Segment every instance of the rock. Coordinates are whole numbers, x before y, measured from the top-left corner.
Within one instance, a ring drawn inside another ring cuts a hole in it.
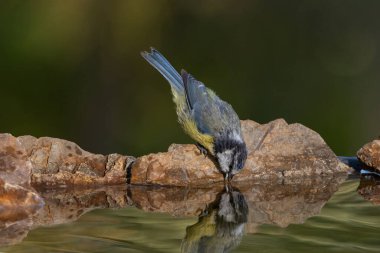
[[[43,204],[42,200],[36,192],[30,187],[30,179],[32,166],[27,157],[26,151],[25,150],[17,139],[11,135],[7,134],[0,134],[0,222],[14,222],[23,219],[40,208]]]
[[[13,140],[14,149],[4,149],[0,165],[9,163],[9,156],[25,164],[24,169],[12,173],[15,182],[23,182],[27,185],[31,182],[36,187],[66,187],[70,185],[85,187],[100,185],[110,185],[127,183],[149,185],[193,186],[200,187],[224,181],[222,175],[217,169],[218,165],[212,156],[207,157],[201,154],[195,145],[182,145],[174,144],[170,146],[168,152],[142,156],[135,161],[133,157],[116,154],[104,155],[90,153],[82,149],[76,144],[69,141],[48,137],[36,138],[32,136],[23,136],[16,138],[10,135],[3,135],[2,145]],[[299,124],[287,124],[284,120],[280,119],[263,125],[249,120],[242,121],[242,129],[249,153],[245,168],[233,178],[234,182],[244,181],[291,178],[301,178],[347,172],[347,166],[343,165],[319,135],[313,131]],[[14,170],[12,165],[7,166],[7,170]]]
[[[37,212],[43,205],[43,199],[30,187],[30,181],[32,166],[28,159],[26,151],[18,140],[10,134],[0,134],[0,245],[9,245],[14,244],[22,240],[27,234],[31,225],[31,216]]]
[[[357,155],[358,159],[368,166],[379,172],[380,172],[380,140],[378,139],[364,145],[357,153]]]
[[[122,184],[127,182],[127,167],[134,161],[133,157],[116,154],[104,155],[90,153],[82,149],[76,144],[72,142],[55,138],[43,137],[38,139],[31,136],[22,136],[17,138],[26,149],[29,158],[32,164],[32,184],[38,187],[58,187],[72,185],[88,186],[101,185],[107,185]]]
[[[18,139],[9,134],[0,134],[0,178],[6,182],[10,184],[18,185],[26,187],[30,187],[30,181],[32,169],[32,165],[29,160],[26,151]]]
[[[267,124],[261,125],[253,121],[248,120],[242,121],[242,129],[248,150],[248,158],[244,169],[233,178],[233,182],[244,181],[292,178],[306,178],[321,175],[330,175],[338,173],[347,173],[348,167],[342,164],[321,137],[314,131],[300,124],[287,124],[283,119],[278,119]],[[131,184],[171,185],[182,186],[204,186],[223,181],[222,175],[217,168],[217,164],[213,158],[202,155],[195,145],[181,145],[175,144],[170,146],[168,152],[148,155],[138,158],[131,168]]]
[[[46,137],[38,138],[31,136],[21,136],[16,138],[9,134],[0,134],[0,178],[3,178],[7,183],[30,187],[30,183],[35,187],[65,187],[69,185],[85,186],[125,184],[127,181],[127,169],[134,160],[133,157],[116,154],[104,155],[90,153],[82,149],[76,144],[72,142],[55,138]]]

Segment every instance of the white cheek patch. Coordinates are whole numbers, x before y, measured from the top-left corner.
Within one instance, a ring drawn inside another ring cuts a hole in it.
[[[233,150],[224,150],[222,153],[218,153],[217,155],[218,161],[220,165],[222,171],[226,173],[229,172],[229,166],[231,163],[233,152]]]

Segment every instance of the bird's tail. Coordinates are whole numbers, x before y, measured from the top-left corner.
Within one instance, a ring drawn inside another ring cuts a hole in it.
[[[182,78],[180,75],[163,55],[155,49],[151,47],[151,52],[147,52],[145,51],[141,52],[142,57],[146,60],[164,76],[166,80],[170,83],[171,87],[175,89],[178,92],[184,92],[184,87],[183,83]]]

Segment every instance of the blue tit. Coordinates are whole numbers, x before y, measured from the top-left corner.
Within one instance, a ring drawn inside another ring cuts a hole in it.
[[[224,174],[225,178],[229,180],[244,167],[247,156],[247,152],[246,145],[242,136],[241,126],[239,117],[230,104],[222,100],[210,89],[184,70],[182,70],[180,75],[162,54],[151,47],[151,52],[142,52],[141,55],[155,68],[161,73],[170,84],[179,122],[187,134],[197,142],[198,146],[207,151],[215,157],[218,162],[220,171]]]

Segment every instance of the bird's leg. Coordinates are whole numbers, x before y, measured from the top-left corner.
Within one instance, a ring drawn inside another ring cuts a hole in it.
[[[202,155],[203,154],[205,156],[207,156],[208,152],[206,148],[202,145],[200,143],[196,143],[196,145]]]
[[[226,187],[229,182],[229,173],[226,173],[224,176],[224,184]]]
[[[229,193],[229,184],[227,184],[229,183],[225,184],[225,189],[226,193]]]
[[[231,188],[232,190],[232,186],[230,180],[230,174],[228,173],[225,174],[224,184],[226,193],[229,193],[230,191]]]
[[[205,208],[198,217],[200,218],[208,215],[208,207],[209,209],[208,205],[208,203]]]

